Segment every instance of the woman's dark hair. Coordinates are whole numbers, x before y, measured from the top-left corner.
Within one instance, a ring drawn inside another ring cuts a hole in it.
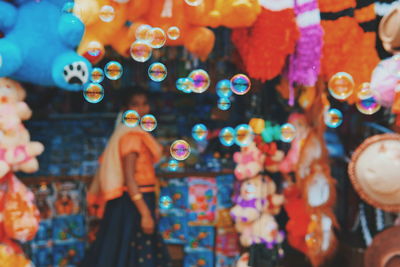
[[[140,95],[145,96],[148,100],[149,98],[149,92],[143,88],[139,86],[137,86],[133,87],[125,88],[121,90],[120,99],[120,106],[123,107],[127,107],[132,97]]]

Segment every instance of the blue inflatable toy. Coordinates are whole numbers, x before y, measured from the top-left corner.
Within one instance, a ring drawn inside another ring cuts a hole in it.
[[[74,50],[78,45],[84,33],[84,24],[75,16],[71,13],[62,10],[66,0],[16,0],[11,3],[0,0],[0,31],[4,36],[0,41],[0,77],[9,77],[19,81],[28,82],[44,86],[56,86],[63,89],[74,91],[81,90],[90,79],[91,65],[84,57],[78,55]]]

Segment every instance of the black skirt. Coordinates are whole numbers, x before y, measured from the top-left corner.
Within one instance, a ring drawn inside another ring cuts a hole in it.
[[[149,235],[144,234],[141,228],[141,215],[127,193],[124,193],[124,195],[116,199],[108,201],[106,205],[104,217],[102,221],[95,241],[90,248],[85,258],[80,266],[83,267],[164,267],[171,266],[169,256],[165,245],[156,227],[155,234]],[[144,193],[143,198],[151,211],[155,220],[155,213],[156,201],[154,193]]]

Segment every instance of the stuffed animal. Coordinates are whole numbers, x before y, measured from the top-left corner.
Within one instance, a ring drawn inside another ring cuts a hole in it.
[[[237,164],[235,168],[234,173],[237,179],[241,180],[254,177],[261,173],[263,169],[265,159],[265,155],[259,150],[254,142],[247,146],[242,148],[241,152],[237,152],[233,155],[234,160]]]
[[[265,207],[267,199],[267,195],[268,191],[266,182],[262,176],[258,175],[256,177],[249,179],[243,181],[240,188],[240,194],[236,200],[236,204],[231,210],[231,215],[235,222],[241,222],[246,222],[244,223],[252,222],[258,218],[263,211],[263,207]]]
[[[24,101],[25,96],[25,92],[22,88],[19,83],[7,78],[0,78],[0,128],[7,130],[17,127],[21,122],[21,120],[26,120],[30,118],[32,113],[30,109]]]
[[[223,26],[230,28],[249,27],[254,23],[261,11],[261,7],[259,1],[253,0],[205,0],[198,6],[185,5],[185,10],[192,24],[200,26],[209,26],[213,28]],[[240,20],[236,19],[240,16]]]
[[[84,58],[78,55],[73,49],[79,44],[84,31],[84,25],[77,17],[70,13],[61,11],[66,0],[49,0],[35,1],[25,0],[15,1],[15,5],[0,0],[0,17],[2,22],[0,25],[0,31],[4,33],[4,38],[0,39],[0,56],[2,59],[2,64],[0,64],[0,77],[10,77],[17,80],[36,84],[44,86],[56,86],[63,89],[76,91],[81,90],[84,85],[89,82],[89,78],[91,71],[91,64]]]

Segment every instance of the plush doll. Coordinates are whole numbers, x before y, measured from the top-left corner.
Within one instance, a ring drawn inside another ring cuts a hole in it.
[[[37,1],[25,0],[15,1],[16,5],[0,0],[0,16],[1,20],[0,31],[4,33],[4,38],[0,39],[0,55],[2,59],[2,64],[0,64],[0,77],[7,76],[20,81],[29,82],[44,86],[56,86],[63,89],[76,91],[81,89],[89,80],[89,76],[91,72],[91,65],[87,60],[76,53],[74,49],[79,43],[84,31],[84,25],[77,17],[70,13],[61,11],[66,0],[49,0]]]
[[[256,176],[262,172],[265,159],[265,155],[259,150],[254,142],[246,147],[242,147],[242,151],[234,153],[234,160],[237,164],[234,171],[235,176],[238,180],[242,180],[247,178],[251,178]]]
[[[243,222],[247,223],[256,220],[259,216],[266,204],[268,191],[266,182],[263,177],[259,175],[253,178],[249,179],[243,181],[240,188],[240,194],[236,200],[236,204],[231,210],[231,215],[235,222]]]
[[[209,26],[215,28],[215,27],[224,26],[229,28],[250,27],[254,23],[261,11],[261,7],[258,1],[254,0],[204,0],[200,5],[195,7],[188,5],[185,6],[185,10],[190,18],[190,23],[200,26]],[[240,16],[240,20],[236,19]]]
[[[19,83],[7,78],[0,78],[0,128],[7,130],[17,127],[21,122],[21,120],[26,120],[30,118],[32,113],[27,104],[23,101],[25,97],[25,92],[22,88]]]
[[[292,0],[281,0],[277,1],[269,0],[260,1],[262,10],[256,21],[251,27],[234,29],[232,33],[232,40],[238,51],[244,64],[246,72],[253,78],[265,81],[274,78],[280,74],[285,64],[287,56],[294,52],[296,41],[299,37],[293,9],[294,4]]]

